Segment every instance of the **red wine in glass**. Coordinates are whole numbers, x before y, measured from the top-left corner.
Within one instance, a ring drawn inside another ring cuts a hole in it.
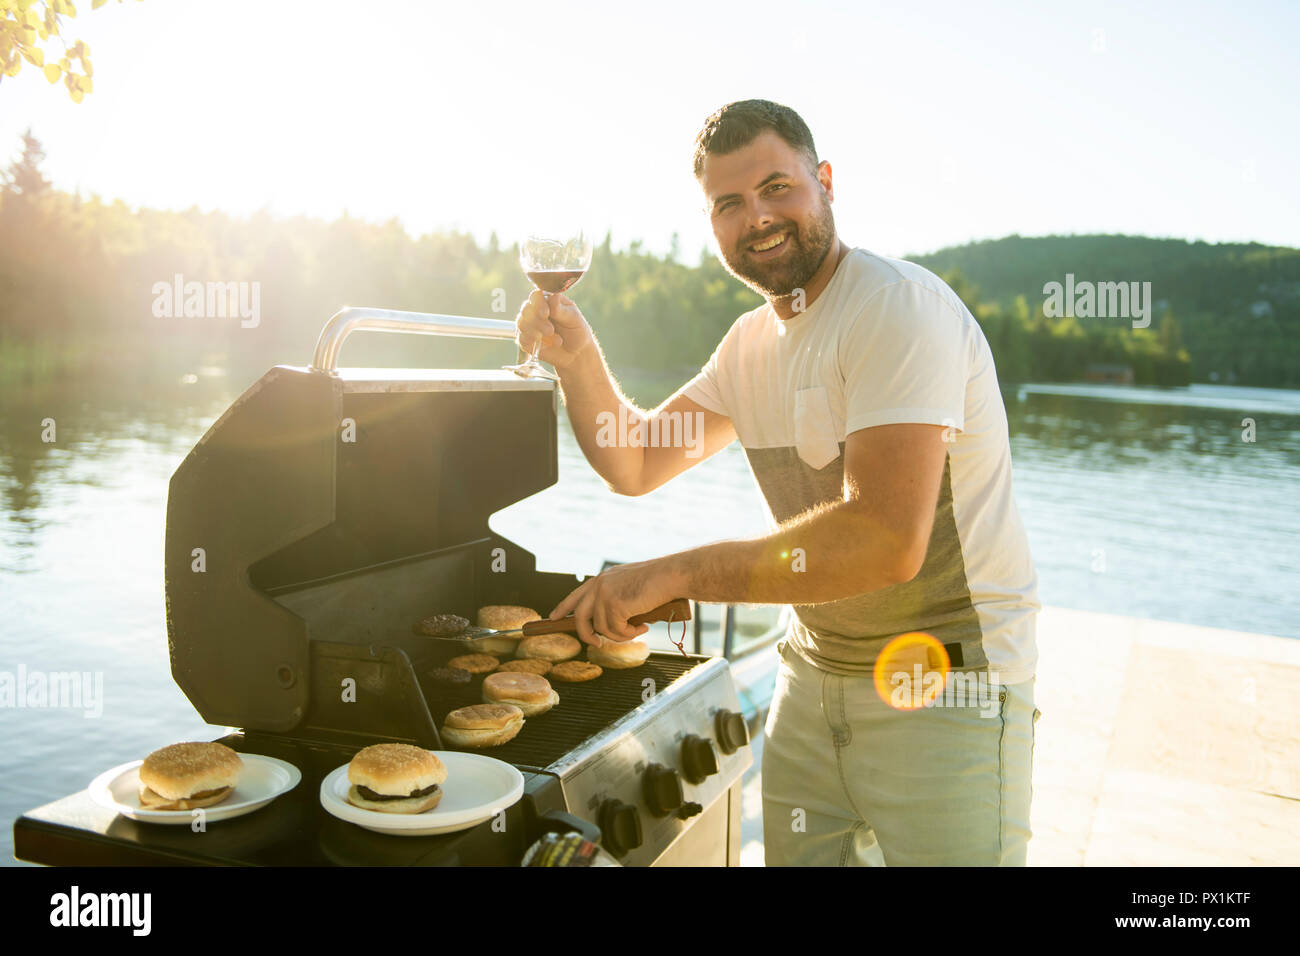
[[[586,270],[542,271],[528,271],[526,274],[530,281],[538,288],[547,293],[559,293],[564,292],[573,287],[581,278]]]
[[[582,277],[590,266],[594,247],[588,231],[575,227],[570,229],[561,228],[558,232],[529,235],[520,248],[520,266],[531,282],[548,297],[571,289]],[[521,364],[504,367],[523,377],[558,381],[558,376],[543,367],[538,358],[542,341],[536,338],[527,361]]]

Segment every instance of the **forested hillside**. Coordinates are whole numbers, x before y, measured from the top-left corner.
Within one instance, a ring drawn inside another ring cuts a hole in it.
[[[398,222],[370,223],[346,216],[334,221],[140,209],[57,191],[43,178],[41,145],[29,136],[0,193],[0,382],[19,382],[95,373],[169,376],[205,365],[259,373],[272,364],[307,364],[322,324],[343,305],[512,318],[530,287],[519,267],[516,248],[454,232],[411,237]],[[1076,381],[1101,364],[1131,369],[1137,383],[1179,385],[1194,379],[1258,385],[1300,385],[1300,251],[1252,245],[1221,245],[1117,236],[1023,238],[1014,236],[911,257],[946,277],[985,327],[1003,381]],[[615,370],[686,378],[703,363],[736,317],[761,302],[707,254],[693,264],[644,252],[638,243],[617,251],[606,237],[574,296],[588,316]],[[348,341],[343,363],[448,367],[500,365],[515,358],[502,342],[434,340],[410,336],[360,335]],[[1151,327],[1137,330],[1127,318],[1069,317],[1045,310],[1044,285],[1070,275],[1089,282],[1151,282]],[[159,314],[159,290],[220,282],[257,290],[257,322],[234,315],[186,315],[179,301]]]
[[[1047,282],[1064,282],[1067,273],[1084,282],[1150,281],[1155,308],[1151,329],[1159,333],[1162,315],[1175,314],[1183,345],[1190,355],[1192,379],[1264,386],[1300,387],[1300,250],[1256,244],[1214,244],[1173,239],[1104,235],[1090,236],[1009,237],[944,249],[931,254],[908,257],[940,273],[959,272],[974,289],[968,294],[1007,313],[1015,312],[1017,296],[1023,296],[1031,312],[1041,307]],[[1107,325],[1107,319],[1079,320],[1080,325]]]

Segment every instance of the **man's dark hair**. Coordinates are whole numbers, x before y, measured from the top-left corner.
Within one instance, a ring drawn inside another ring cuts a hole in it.
[[[788,107],[763,99],[751,99],[727,104],[708,117],[696,140],[694,156],[694,174],[698,181],[701,176],[706,155],[726,155],[749,145],[765,130],[772,130],[793,148],[805,155],[814,174],[818,163],[813,137],[807,125],[797,113]]]

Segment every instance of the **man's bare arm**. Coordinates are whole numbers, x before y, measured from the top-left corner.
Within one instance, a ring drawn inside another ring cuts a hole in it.
[[[669,573],[679,575],[684,595],[710,603],[813,604],[836,600],[911,580],[919,571],[925,559],[947,450],[941,426],[902,424],[865,429],[851,434],[846,441],[844,499],[817,507],[789,521],[771,535],[751,540],[722,542],[664,557]]]
[[[599,644],[599,635],[623,641],[644,633],[649,626],[631,627],[629,618],[679,597],[722,603],[779,604],[817,604],[853,596],[911,580],[924,564],[947,450],[941,426],[902,424],[878,426],[851,433],[846,442],[843,500],[824,505],[788,522],[772,534],[752,540],[726,541],[651,560],[617,565],[582,583],[550,612],[551,619],[574,613],[581,640]]]
[[[736,437],[729,418],[707,410],[679,393],[651,412],[640,409],[620,392],[590,327],[574,303],[561,293],[547,297],[535,290],[523,306],[516,321],[520,346],[528,350],[540,335],[544,343],[539,357],[555,365],[571,426],[585,456],[610,489],[624,495],[643,495],[725,447]],[[638,432],[647,440],[636,444]]]

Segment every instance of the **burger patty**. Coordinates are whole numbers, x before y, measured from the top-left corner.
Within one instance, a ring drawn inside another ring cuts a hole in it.
[[[433,784],[425,788],[414,791],[406,795],[393,795],[379,794],[364,786],[357,785],[358,794],[367,800],[380,802],[385,801],[407,799],[429,795],[438,789],[439,784]]]
[[[451,668],[439,667],[429,671],[427,676],[436,683],[457,686],[464,685],[470,683],[473,675],[469,671],[458,668]]]
[[[142,805],[148,809],[167,810],[181,809],[186,802],[203,800],[221,795],[222,800],[234,790],[233,786],[222,787],[201,791],[182,798],[170,799],[165,797],[148,787],[142,785],[140,792],[140,800]]]
[[[221,787],[204,791],[193,794],[185,799],[204,799],[215,795],[223,791],[232,789],[229,787]]]
[[[438,614],[415,623],[414,632],[430,636],[452,636],[460,633],[469,627],[469,621],[462,617],[451,614]]]

